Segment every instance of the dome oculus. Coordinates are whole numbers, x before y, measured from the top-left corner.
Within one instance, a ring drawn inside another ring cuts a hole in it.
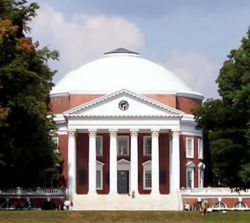
[[[119,102],[118,106],[120,110],[124,111],[128,109],[129,107],[129,103],[125,100],[123,100]]]

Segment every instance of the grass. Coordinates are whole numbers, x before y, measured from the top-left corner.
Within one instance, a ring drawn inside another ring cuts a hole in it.
[[[218,223],[250,223],[250,212],[231,212],[223,213],[219,212],[215,213],[211,213],[207,216],[203,216],[198,212],[160,212],[154,211],[150,212],[136,211],[92,211],[69,211],[71,212],[63,211],[0,211],[0,223],[82,223],[87,223],[91,222],[100,223],[111,223],[115,222],[130,223],[153,223],[157,222],[172,223]]]

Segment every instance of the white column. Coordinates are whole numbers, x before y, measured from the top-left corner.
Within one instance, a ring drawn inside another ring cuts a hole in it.
[[[117,130],[110,130],[110,192],[108,193],[117,193]]]
[[[172,133],[173,132],[169,133],[169,182],[170,180],[169,184],[170,186],[170,190],[171,192],[172,184],[172,164],[173,166],[172,161]]]
[[[180,187],[180,150],[179,135],[179,131],[172,131],[172,149],[171,166],[172,176],[170,180],[170,192],[176,192]]]
[[[96,192],[96,131],[95,129],[91,129],[90,131],[89,129],[89,166],[88,164],[89,170],[89,192],[87,193],[95,194]]]
[[[151,161],[152,165],[151,169],[152,181],[152,185],[151,194],[159,194],[159,130],[151,130],[152,142],[152,148]]]
[[[132,194],[132,192],[135,192],[136,195],[138,192],[138,129],[132,129],[130,130],[131,134],[131,174],[131,189],[130,194]]]
[[[76,141],[75,139],[76,131],[75,129],[72,129],[68,130],[68,185],[69,193],[72,194],[76,193]]]

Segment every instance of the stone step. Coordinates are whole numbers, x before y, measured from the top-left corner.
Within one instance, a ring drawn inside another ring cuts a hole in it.
[[[138,195],[133,198],[131,196],[118,194],[100,195],[95,194],[81,195],[73,195],[73,210],[182,210],[182,204],[180,204],[180,200],[177,193],[171,193],[173,194],[163,195],[162,194],[156,195]]]

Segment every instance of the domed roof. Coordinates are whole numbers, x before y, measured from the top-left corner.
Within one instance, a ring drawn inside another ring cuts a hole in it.
[[[157,64],[140,57],[139,53],[130,51],[122,48],[106,53],[101,58],[86,64],[77,69],[72,71],[64,76],[51,91],[51,96],[66,94],[108,94],[122,89],[126,89],[137,93],[146,94],[183,94],[189,97],[202,98],[201,94],[194,91],[189,87],[176,75],[172,72]]]

